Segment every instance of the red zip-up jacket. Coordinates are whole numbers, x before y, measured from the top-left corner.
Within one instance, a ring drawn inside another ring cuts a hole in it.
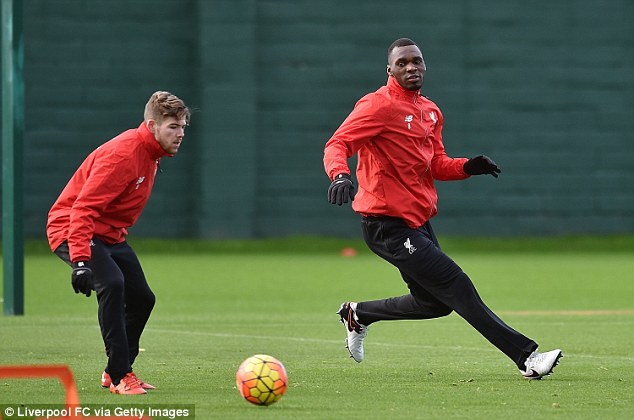
[[[71,262],[82,261],[91,259],[90,241],[94,236],[109,244],[116,244],[124,241],[130,227],[137,221],[150,196],[161,157],[168,156],[143,122],[138,128],[125,131],[96,149],[88,156],[74,174],[48,213],[47,232],[50,247],[53,251],[64,242],[68,240]]]
[[[442,138],[443,116],[435,103],[420,95],[419,91],[411,91],[401,87],[393,77],[389,77],[386,85],[360,99],[353,110],[326,144],[324,154],[324,168],[331,180],[340,173],[351,173],[346,160],[358,152],[357,178],[358,190],[352,205],[353,210],[365,216],[390,216],[400,218],[413,228],[421,226],[437,213],[437,195],[434,180],[460,180],[470,177],[462,170],[467,158],[450,158],[445,152]]]

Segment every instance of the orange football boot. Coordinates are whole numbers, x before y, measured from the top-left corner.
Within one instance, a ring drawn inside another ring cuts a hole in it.
[[[109,388],[111,383],[112,383],[110,376],[105,370],[102,374],[101,382],[101,386],[107,388]],[[134,372],[129,372],[134,376],[135,376],[140,383],[142,388],[147,390],[156,389],[156,387],[150,384],[144,382],[138,378]]]

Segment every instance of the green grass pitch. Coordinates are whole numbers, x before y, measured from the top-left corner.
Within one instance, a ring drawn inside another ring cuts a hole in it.
[[[30,245],[26,256],[26,316],[0,316],[0,365],[64,363],[73,369],[82,404],[160,404],[195,405],[196,418],[229,419],[423,419],[436,418],[505,419],[514,418],[605,419],[634,419],[634,238],[567,238],[551,240],[474,240],[440,239],[447,253],[470,275],[486,303],[512,326],[540,343],[542,351],[560,347],[565,354],[554,374],[541,381],[523,381],[514,365],[455,314],[437,320],[377,323],[370,328],[366,344],[366,360],[359,365],[349,358],[344,345],[344,331],[335,312],[342,301],[377,299],[407,292],[395,268],[370,253],[357,241],[302,238],[264,241],[188,242],[132,241],[158,301],[141,341],[143,350],[134,366],[138,375],[159,388],[143,396],[116,396],[99,386],[105,358],[96,317],[96,300],[72,293],[68,268],[40,244]],[[235,371],[244,358],[257,353],[269,354],[284,362],[289,376],[288,391],[279,403],[267,407],[256,407],[242,400],[235,386]],[[0,379],[0,405],[63,403],[65,393],[56,380]],[[338,252],[347,245],[360,250],[355,257],[344,257]]]

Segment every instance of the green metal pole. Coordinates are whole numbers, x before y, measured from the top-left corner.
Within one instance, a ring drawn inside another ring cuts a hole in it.
[[[2,0],[1,7],[2,35],[2,179],[2,224],[4,315],[24,315],[24,251],[23,228],[23,144],[24,122],[24,96],[23,63],[24,58],[22,20],[22,0]]]

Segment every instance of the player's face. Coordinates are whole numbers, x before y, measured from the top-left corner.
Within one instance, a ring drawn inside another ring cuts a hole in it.
[[[184,131],[187,124],[186,119],[178,119],[175,117],[166,117],[162,122],[158,123],[154,120],[148,120],[148,127],[164,151],[169,154],[176,154],[178,151],[184,136]]]
[[[394,77],[399,84],[404,88],[410,90],[418,90],[422,87],[424,75],[426,70],[425,63],[421,52],[417,46],[412,45],[397,47],[393,49],[388,58],[388,62],[387,71],[389,75]]]

